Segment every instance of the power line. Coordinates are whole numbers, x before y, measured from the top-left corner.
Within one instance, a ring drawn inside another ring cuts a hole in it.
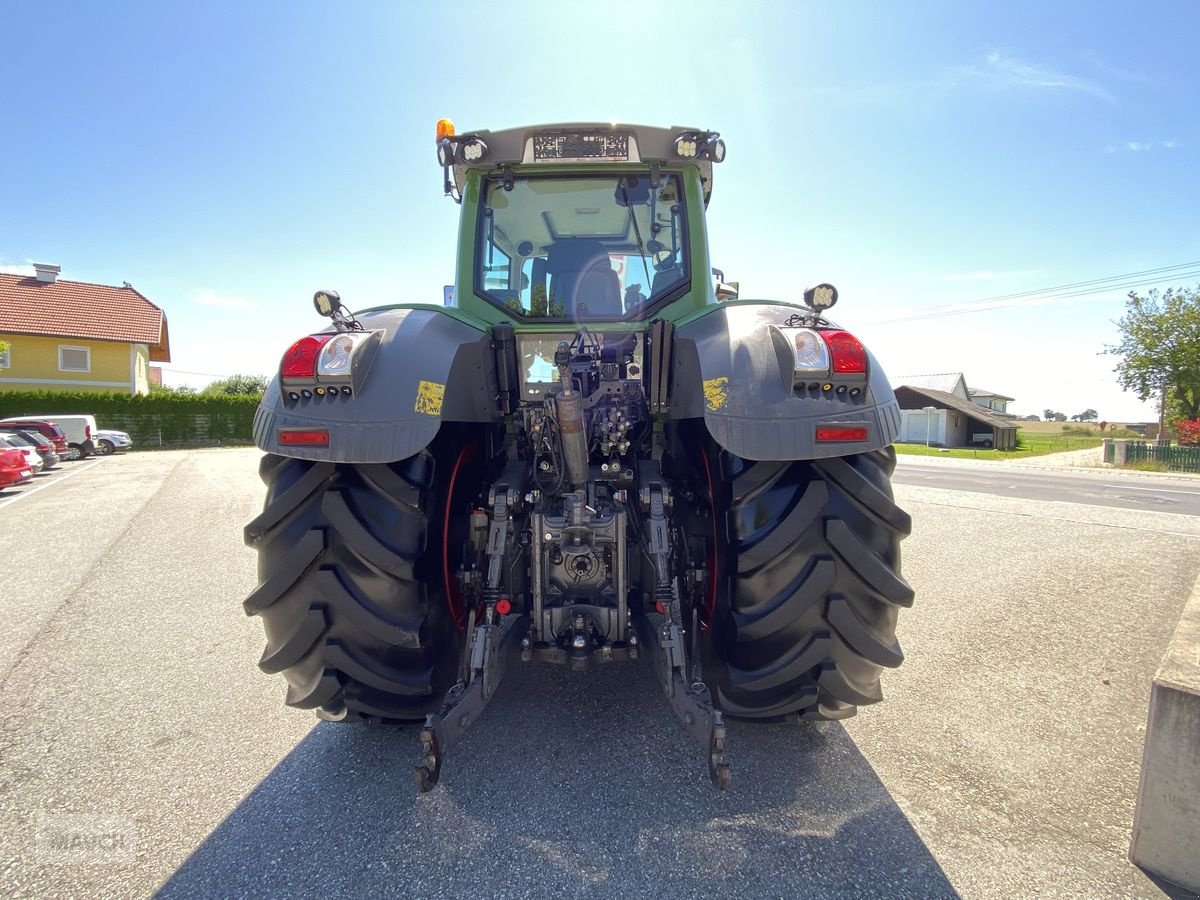
[[[1096,285],[1106,282],[1131,279],[1154,275],[1185,268],[1200,267],[1200,260],[1191,262],[1110,276],[1101,278],[1032,290],[995,296],[967,302],[981,303],[990,301],[1011,299],[1048,292],[1080,288]]]
[[[1148,287],[1200,277],[1200,260],[1186,263],[1027,291],[981,298],[974,300],[915,309],[910,312],[874,321],[889,322],[935,318],[1029,305],[1039,305],[1133,289]]]

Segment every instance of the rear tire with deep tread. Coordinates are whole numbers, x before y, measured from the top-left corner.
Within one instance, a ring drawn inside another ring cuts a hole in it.
[[[263,512],[245,528],[245,542],[259,552],[259,584],[243,604],[247,614],[261,616],[268,641],[259,664],[263,672],[283,674],[287,684],[286,703],[334,721],[414,722],[439,709],[446,691],[455,681],[463,642],[442,590],[440,534],[430,523],[438,521],[445,501],[445,472],[428,449],[398,463],[359,465],[314,462],[272,455],[263,457],[259,472],[268,489]]]
[[[895,633],[898,609],[913,604],[913,591],[900,574],[900,540],[911,531],[911,519],[894,503],[890,481],[896,458],[892,448],[839,458],[783,462],[754,462],[714,449],[710,454],[718,548],[716,604],[708,631],[706,677],[721,708],[731,717],[764,721],[847,718],[861,705],[881,701],[880,671],[900,665],[903,655]]]

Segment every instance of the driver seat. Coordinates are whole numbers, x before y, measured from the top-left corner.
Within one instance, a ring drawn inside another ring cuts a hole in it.
[[[620,294],[620,283],[616,272],[612,270],[609,256],[601,243],[592,239],[572,238],[557,241],[549,247],[546,269],[550,277],[550,298],[563,303],[566,315],[572,318],[611,316],[624,316],[624,309]]]

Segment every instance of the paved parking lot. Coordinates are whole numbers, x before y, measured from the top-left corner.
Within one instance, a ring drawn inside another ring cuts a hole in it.
[[[709,788],[699,752],[680,734],[649,671],[634,666],[581,675],[546,667],[515,669],[477,727],[452,751],[439,789],[420,797],[412,789],[413,731],[338,727],[283,708],[281,680],[257,672],[261,626],[242,615],[240,602],[255,584],[254,555],[241,544],[241,529],[262,502],[253,449],[140,453],[105,460],[0,510],[7,629],[0,630],[0,674],[7,703],[0,715],[0,885],[8,896],[292,896],[297,895],[566,896],[1159,896],[1160,890],[1125,859],[1135,799],[1150,678],[1200,568],[1200,517],[1035,501],[919,486],[899,485],[896,494],[915,522],[903,569],[917,591],[917,604],[900,619],[907,663],[884,680],[888,700],[845,722],[798,728],[732,726],[733,789],[722,797]],[[15,527],[26,518],[55,523],[56,543],[39,551]],[[89,822],[108,830],[108,844],[76,847],[54,839]]]
[[[24,496],[37,493],[55,483],[89,469],[103,461],[99,456],[73,462],[63,460],[51,469],[34,474],[31,480],[15,485],[0,487],[0,510],[15,504]]]

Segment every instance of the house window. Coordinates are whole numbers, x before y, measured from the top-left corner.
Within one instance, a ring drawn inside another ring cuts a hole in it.
[[[11,366],[10,357],[11,349],[6,349],[4,350],[0,350],[0,369],[5,369]]]
[[[90,372],[90,348],[85,347],[59,346],[59,370],[70,372]]]

